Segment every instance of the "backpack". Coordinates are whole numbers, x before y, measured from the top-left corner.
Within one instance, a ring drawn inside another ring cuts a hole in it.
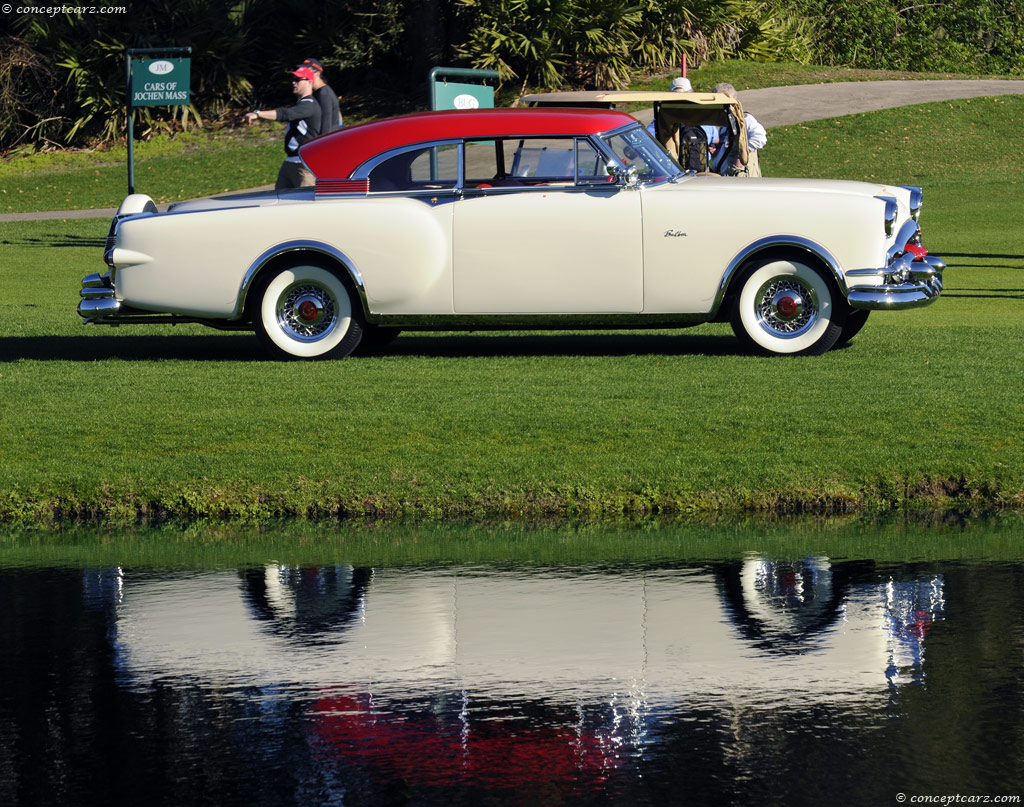
[[[701,126],[687,125],[681,125],[679,131],[679,163],[685,171],[705,172],[708,170],[709,158],[707,135]]]

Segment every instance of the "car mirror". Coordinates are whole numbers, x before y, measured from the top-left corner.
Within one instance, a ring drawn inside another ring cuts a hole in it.
[[[637,186],[639,179],[639,169],[634,165],[623,167],[614,163],[608,163],[606,167],[608,174],[614,178],[618,184],[631,188]]]

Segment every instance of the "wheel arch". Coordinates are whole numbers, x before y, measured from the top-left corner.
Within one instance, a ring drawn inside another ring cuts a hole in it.
[[[335,272],[343,282],[349,285],[359,303],[364,318],[368,320],[370,315],[365,288],[361,274],[348,256],[330,245],[310,240],[298,240],[276,245],[262,253],[247,269],[242,281],[235,310],[232,319],[249,319],[250,300],[249,294],[258,279],[286,265],[294,265],[297,261],[306,260],[311,264]]]
[[[746,247],[733,258],[726,270],[716,296],[712,311],[715,321],[728,321],[731,314],[731,302],[742,286],[735,282],[753,262],[797,258],[811,266],[831,274],[843,298],[847,296],[847,288],[841,266],[838,261],[827,249],[808,239],[796,236],[771,236],[754,242]]]

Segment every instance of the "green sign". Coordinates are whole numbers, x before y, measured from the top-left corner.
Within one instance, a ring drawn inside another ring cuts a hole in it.
[[[131,96],[129,104],[131,107],[188,105],[190,101],[190,58],[131,58]]]
[[[494,108],[494,88],[485,85],[453,82],[439,80],[434,83],[434,109],[461,109]]]

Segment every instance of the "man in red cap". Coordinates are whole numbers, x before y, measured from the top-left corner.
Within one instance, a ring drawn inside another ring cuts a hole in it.
[[[258,119],[288,122],[285,138],[286,157],[280,169],[275,186],[277,190],[289,188],[315,186],[315,178],[299,157],[299,146],[321,133],[321,110],[313,95],[314,71],[307,67],[301,67],[293,71],[293,91],[298,98],[296,104],[290,107],[273,110],[255,110],[245,115],[248,124]]]
[[[321,134],[325,134],[341,127],[342,123],[338,97],[334,91],[323,79],[323,67],[321,61],[315,58],[306,58],[299,67],[307,67],[313,70],[314,74],[313,93],[314,97],[321,106]]]

